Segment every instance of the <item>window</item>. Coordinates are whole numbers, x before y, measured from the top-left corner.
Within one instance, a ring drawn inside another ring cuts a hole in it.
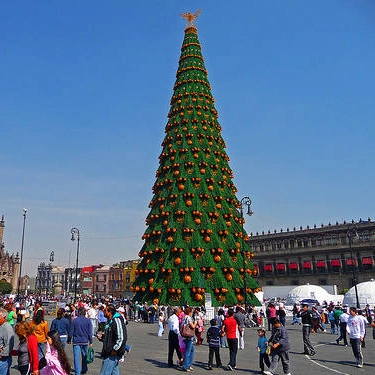
[[[280,242],[277,243],[277,248],[278,250],[282,248],[282,243]]]
[[[325,239],[326,245],[328,246],[332,245],[332,237],[331,236],[327,236]]]
[[[318,237],[317,240],[317,246],[321,247],[322,245],[323,247],[323,239],[320,237]]]
[[[289,245],[290,243],[290,248],[294,248],[295,242],[294,240],[290,240]]]
[[[276,243],[273,242],[272,245],[272,250],[276,250]]]
[[[303,240],[299,239],[298,238],[297,243],[298,248],[301,248],[302,246],[302,241]]]
[[[309,244],[308,239],[304,239],[303,241],[303,245],[305,248],[309,247]]]
[[[317,240],[314,238],[312,238],[311,241],[311,245],[312,247],[316,247],[317,245]]]
[[[287,249],[289,248],[289,241],[288,240],[284,240],[284,248]]]
[[[107,280],[107,275],[104,275],[104,282],[108,281]]]

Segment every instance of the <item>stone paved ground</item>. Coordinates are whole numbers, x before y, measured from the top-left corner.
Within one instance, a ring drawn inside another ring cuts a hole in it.
[[[316,356],[310,358],[302,354],[301,326],[292,326],[288,322],[287,327],[289,332],[292,349],[290,353],[292,375],[311,375],[322,374],[343,375],[375,374],[375,342],[372,338],[372,330],[368,329],[366,344],[364,351],[365,366],[361,369],[355,367],[351,348],[336,345],[335,340],[338,336],[327,333],[311,334],[311,340],[317,351]],[[129,322],[128,327],[129,342],[133,347],[124,362],[120,367],[120,374],[149,375],[161,374],[172,375],[182,373],[176,369],[167,367],[167,354],[168,346],[167,333],[161,337],[157,337],[158,325],[154,324]],[[259,370],[258,363],[258,354],[256,350],[257,337],[256,328],[247,328],[245,335],[246,349],[238,352],[237,361],[237,369],[234,373],[240,375],[246,374],[250,375],[255,373]],[[195,348],[194,374],[220,374],[229,372],[222,369],[215,369],[208,372],[204,367],[207,362],[208,354],[208,347],[206,343]],[[95,339],[94,348],[97,354],[93,364],[89,365],[88,375],[96,375],[100,374],[101,361],[99,354],[102,344]],[[222,348],[221,353],[223,364],[228,364],[228,349]],[[11,371],[11,375],[19,375],[18,371],[14,365]],[[67,354],[72,358],[72,347],[67,345]],[[282,374],[281,363],[276,374]]]

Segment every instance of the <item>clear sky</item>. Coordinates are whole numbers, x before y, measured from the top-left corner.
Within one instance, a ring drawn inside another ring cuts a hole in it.
[[[21,249],[23,207],[27,208],[23,271],[34,276],[39,262],[48,260],[50,252],[55,251],[55,265],[72,266],[75,261],[76,244],[70,241],[71,227],[78,227],[81,233],[80,265],[111,264],[121,260],[136,259],[140,249],[160,152],[184,34],[185,21],[179,16],[180,12],[203,10],[196,24],[227,150],[239,198],[251,196],[254,215],[245,222],[247,232],[264,231],[371,217],[375,220],[374,178],[375,58],[375,2],[371,0],[259,1],[251,0],[231,1],[124,1],[0,0],[0,213],[5,215],[5,247],[11,254]]]

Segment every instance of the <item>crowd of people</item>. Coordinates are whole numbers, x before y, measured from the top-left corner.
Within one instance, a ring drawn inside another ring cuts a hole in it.
[[[129,320],[139,323],[156,324],[155,332],[161,338],[168,327],[168,366],[187,372],[193,372],[195,348],[206,341],[208,349],[206,370],[212,370],[214,366],[231,371],[236,370],[238,350],[245,349],[245,327],[256,327],[258,335],[259,368],[261,373],[269,375],[274,374],[280,361],[284,374],[290,375],[289,351],[290,347],[286,322],[287,312],[283,303],[269,303],[265,309],[248,306],[246,312],[243,306],[224,306],[215,310],[214,316],[207,317],[205,307],[159,305],[155,302],[151,304],[134,302],[127,300],[122,301],[86,299],[60,307],[50,325],[45,318],[42,301],[30,298],[16,302],[11,299],[0,300],[0,374],[9,375],[13,355],[17,357],[18,369],[21,375],[68,375],[74,367],[74,375],[85,374],[88,370],[88,355],[95,337],[102,342],[102,363],[100,375],[119,375],[118,366],[130,348],[127,344],[127,324]],[[354,307],[336,306],[332,303],[320,306],[296,303],[292,310],[292,325],[301,325],[303,348],[303,354],[314,356],[316,351],[310,340],[310,334],[322,332],[338,335],[336,339],[337,345],[351,346],[357,366],[363,367],[363,355],[362,350],[365,346],[366,326],[374,327],[373,314],[369,306],[362,310],[358,310]],[[228,350],[229,360],[223,367],[221,352],[224,347]],[[73,367],[66,352],[68,343],[72,345]],[[15,336],[19,345],[15,348]],[[178,362],[173,362],[176,353]]]
[[[49,327],[41,301],[37,300],[31,301],[26,305],[25,301],[15,302],[9,299],[0,303],[0,375],[9,375],[13,356],[17,356],[18,369],[21,375],[69,375],[72,369],[67,353],[67,344],[72,344],[74,367],[74,374],[79,375],[87,373],[88,369],[89,354],[92,349],[93,338],[95,337],[102,342],[102,363],[100,375],[114,375],[119,374],[118,365],[124,358],[125,353],[131,349],[127,344],[127,323],[124,307],[115,305],[111,303],[93,301],[92,303],[85,303],[81,301],[59,308]],[[18,347],[16,343],[15,336],[18,336]]]

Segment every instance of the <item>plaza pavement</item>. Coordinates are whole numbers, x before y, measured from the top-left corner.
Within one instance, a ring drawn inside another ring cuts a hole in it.
[[[355,362],[350,345],[346,347],[337,345],[335,341],[337,335],[326,333],[311,334],[311,341],[316,349],[317,353],[314,357],[309,358],[308,356],[301,354],[303,350],[301,326],[294,326],[288,321],[286,326],[289,333],[291,345],[290,355],[291,371],[292,375],[314,375],[318,374],[349,375],[375,374],[375,342],[372,338],[372,328],[367,329],[366,347],[364,351],[364,368],[355,368]],[[157,323],[153,324],[129,322],[128,327],[128,343],[132,345],[132,350],[127,356],[124,363],[120,363],[120,375],[130,374],[139,375],[149,375],[162,374],[168,375],[183,374],[178,369],[167,367],[168,335],[168,328],[162,337],[157,336],[158,327]],[[259,371],[258,354],[256,350],[257,340],[256,328],[246,328],[245,335],[245,350],[238,350],[237,361],[237,369],[232,372],[239,375],[252,375]],[[193,365],[194,369],[193,374],[216,374],[229,373],[229,371],[215,368],[211,372],[205,369],[208,357],[208,347],[205,341],[203,345],[195,347],[195,357]],[[96,357],[93,363],[89,365],[88,375],[99,375],[102,361],[99,356],[101,344],[95,337],[94,342],[94,349],[96,353]],[[220,349],[223,364],[227,364],[229,357],[227,348]],[[10,375],[19,375],[19,371],[15,368],[16,358],[14,358]],[[72,345],[67,345],[66,351],[72,360]],[[283,375],[280,362],[276,374]],[[173,355],[176,362],[177,356]],[[52,320],[51,316],[46,320]],[[271,334],[267,332],[267,338]]]

